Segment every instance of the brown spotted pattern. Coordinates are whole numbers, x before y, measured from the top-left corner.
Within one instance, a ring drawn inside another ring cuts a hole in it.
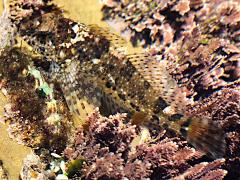
[[[45,4],[34,7],[25,4],[24,9],[28,8],[32,10],[21,18],[14,22],[14,17],[11,18],[18,28],[18,35],[28,43],[33,49],[37,53],[43,56],[43,60],[49,62],[48,68],[41,67],[52,76],[53,81],[61,87],[63,94],[71,112],[77,116],[88,116],[87,106],[91,109],[98,107],[107,114],[112,114],[118,112],[128,112],[132,117],[134,123],[143,122],[151,122],[151,125],[155,125],[159,126],[159,118],[166,123],[173,129],[189,138],[187,133],[189,129],[193,129],[197,132],[201,131],[206,134],[194,133],[194,141],[200,141],[192,144],[204,143],[210,136],[212,143],[220,144],[225,140],[215,136],[215,132],[222,130],[216,126],[211,124],[205,119],[201,119],[197,121],[193,118],[190,122],[189,118],[184,118],[179,121],[170,122],[171,116],[179,113],[183,115],[186,106],[190,103],[186,97],[186,94],[182,88],[178,87],[177,82],[169,74],[165,61],[158,59],[158,56],[140,55],[134,55],[130,56],[123,53],[118,49],[118,44],[121,44],[121,40],[107,31],[97,27],[84,25],[63,17],[62,11],[54,5]],[[224,147],[220,152],[213,148],[200,148],[205,152],[209,152],[214,157],[221,157],[224,152]],[[196,128],[195,124],[200,124],[203,123],[206,131]],[[200,140],[195,135],[201,136]],[[203,145],[209,146],[211,143]],[[157,120],[156,124],[153,120]]]

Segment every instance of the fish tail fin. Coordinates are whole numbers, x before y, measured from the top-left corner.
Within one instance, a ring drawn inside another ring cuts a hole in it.
[[[225,152],[226,145],[224,133],[223,129],[215,122],[211,121],[206,118],[207,119],[197,118],[192,118],[187,120],[185,124],[183,124],[180,131],[183,136],[185,136],[188,141],[195,147],[209,156],[215,159],[217,158],[221,158],[224,156]]]

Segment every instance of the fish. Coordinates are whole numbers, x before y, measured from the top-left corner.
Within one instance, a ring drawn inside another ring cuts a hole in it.
[[[83,123],[85,118],[96,108],[99,108],[102,115],[108,116],[117,113],[127,113],[132,123],[149,128],[152,134],[157,134],[160,128],[166,126],[185,138],[191,144],[199,150],[214,158],[220,158],[224,156],[226,143],[224,137],[224,132],[220,126],[206,117],[188,117],[185,113],[186,106],[190,103],[183,88],[179,87],[176,81],[172,78],[167,69],[168,62],[161,59],[161,55],[152,55],[145,53],[127,54],[124,49],[125,45],[125,40],[108,29],[100,27],[96,25],[88,25],[80,23],[65,17],[62,10],[54,4],[50,4],[46,2],[37,4],[37,8],[34,8],[33,4],[22,4],[12,0],[9,12],[9,17],[17,28],[17,35],[29,44],[35,52],[42,56],[42,62],[35,62],[35,65],[42,70],[48,72],[53,81],[60,86],[69,109],[76,121]],[[22,12],[27,10],[32,13],[21,13],[17,13],[17,17],[13,15],[18,11]]]

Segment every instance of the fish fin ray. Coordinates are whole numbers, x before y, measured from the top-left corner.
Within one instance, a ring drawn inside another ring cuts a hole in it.
[[[187,135],[187,140],[195,147],[205,153],[211,157],[216,158],[221,158],[224,156],[225,152],[226,145],[224,133],[223,129],[215,122],[211,121],[206,118],[192,118],[191,122],[189,125]]]
[[[186,106],[189,103],[185,93],[184,93],[183,89],[178,86],[176,81],[172,78],[167,69],[167,62],[164,60],[160,60],[161,56],[157,55],[153,56],[145,53],[140,53],[142,54],[135,54],[127,56],[128,60],[133,64],[138,71],[149,84],[150,84],[154,91],[156,91],[158,95],[164,99],[171,107],[172,108],[174,113],[183,113]]]
[[[111,31],[109,28],[105,27],[101,27],[95,24],[92,24],[88,25],[88,26],[92,32],[96,32],[95,33],[104,37],[108,40],[110,41],[111,45],[114,49],[121,50],[119,51],[125,50],[124,48],[126,44],[127,43],[125,39]]]

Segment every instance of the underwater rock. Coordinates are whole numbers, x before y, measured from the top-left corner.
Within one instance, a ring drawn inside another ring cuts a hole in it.
[[[230,40],[239,48],[239,23],[240,19],[239,4],[239,0],[205,0],[207,1],[199,0],[175,0],[167,1],[163,0],[151,1],[114,1],[101,1],[103,4],[102,13],[103,11],[103,19],[105,20],[117,30],[121,32],[123,36],[127,37],[135,45],[140,45],[146,47],[151,46],[147,51],[154,53],[159,53],[174,43],[182,40],[182,38],[191,33],[194,28],[197,27],[210,36],[217,38],[222,38]]]
[[[203,180],[206,179],[210,180],[219,179],[223,179],[228,171],[221,169],[215,169],[217,168],[223,164],[224,160],[218,159],[220,160],[215,160],[214,162],[208,163],[200,163],[191,168],[189,168],[186,172],[181,175],[174,178],[173,178],[174,180],[183,179],[199,179]]]
[[[168,68],[171,74],[178,83],[184,90],[187,96],[192,102],[188,104],[187,115],[192,116],[206,117],[220,124],[225,131],[227,143],[226,158],[226,165],[229,172],[227,178],[235,178],[239,177],[239,173],[235,170],[239,168],[239,135],[239,100],[239,69],[240,65],[239,50],[239,0],[226,1],[228,0],[200,1],[190,1],[188,12],[184,15],[177,12],[178,16],[181,15],[182,23],[179,31],[175,31],[179,36],[172,41],[169,47],[164,46],[165,50],[162,57],[168,61]],[[162,7],[168,9],[173,1],[158,1],[166,5],[159,8],[150,8],[152,1],[114,1],[114,6],[109,6],[107,1],[103,1],[103,7],[104,19],[108,22],[114,21],[116,26],[120,21],[122,28],[117,27],[122,31],[124,36],[124,31],[128,31],[128,35],[132,41],[136,39],[144,45],[148,44],[152,46],[149,53],[161,53],[162,48],[155,47],[155,41],[162,36],[158,34],[155,37],[151,36],[150,29],[147,33],[148,27],[157,27],[155,17],[159,17],[159,28],[163,22],[168,22],[170,25],[179,22],[179,18],[174,18],[168,21],[167,16],[159,9]],[[143,23],[148,19],[152,20],[150,26]],[[219,172],[216,171],[216,176],[225,174],[223,171]],[[151,12],[160,12],[159,16],[157,16]],[[146,6],[140,10],[140,6]],[[176,13],[168,13],[172,15],[176,15]],[[144,12],[148,6],[149,10]],[[134,28],[137,25],[138,29]],[[179,3],[182,1],[175,1]]]
[[[239,9],[240,5],[238,0],[214,0],[212,1],[206,1],[204,4],[204,8],[203,8],[196,12],[196,19],[198,24],[200,24],[201,30],[201,31],[206,33],[210,36],[217,38],[222,38],[231,41],[235,46],[240,47],[239,44],[239,35],[240,15],[240,11]]]
[[[180,41],[176,43],[165,52],[165,58],[168,59],[168,68],[173,78],[177,81],[179,86],[183,87],[188,98],[192,100],[192,103],[187,106],[186,112],[187,116],[196,116],[208,118],[211,121],[216,122],[223,128],[227,144],[225,159],[227,159],[225,164],[228,168],[228,178],[234,178],[239,177],[239,173],[235,169],[229,167],[238,167],[239,157],[238,149],[239,145],[238,135],[239,129],[238,125],[240,116],[239,117],[240,106],[239,95],[240,91],[239,86],[239,78],[240,80],[239,71],[240,59],[239,53],[240,53],[238,45],[227,36],[216,36],[208,34],[208,31],[204,32],[201,28],[195,28],[194,30]]]
[[[137,126],[127,123],[123,124],[125,117],[124,113],[108,117],[110,118],[102,117],[99,113],[97,109],[88,119],[89,124],[84,128],[79,128],[75,133],[74,137],[71,138],[68,146],[65,150],[63,156],[52,153],[52,155],[46,152],[44,153],[28,155],[24,162],[23,168],[21,174],[21,178],[26,179],[30,177],[48,179],[59,177],[63,177],[67,179],[76,179],[80,177],[84,179],[122,179],[126,178],[131,179],[142,179],[146,178],[155,179],[189,179],[196,178],[203,179],[207,177],[210,179],[223,179],[227,172],[222,168],[224,164],[224,159],[219,159],[212,162],[204,162],[202,158],[202,154],[187,146],[185,141],[183,141],[178,138],[168,138],[165,132],[162,132],[157,139],[151,139],[142,144],[137,145],[135,151],[130,148],[132,139],[137,136],[141,136]],[[118,139],[122,141],[121,146],[117,145],[113,148],[108,144],[114,142],[110,139]],[[121,137],[129,135],[129,140],[121,139]],[[129,147],[123,151],[121,147]],[[112,137],[108,138],[111,133]]]
[[[3,165],[3,163],[0,159],[0,179],[3,180],[8,180],[8,174],[6,170]]]
[[[9,6],[10,7],[9,11],[10,9],[10,17],[8,13],[8,18],[9,18],[13,21],[17,21],[17,22],[21,21],[23,17],[30,16],[34,11],[43,6],[46,5],[49,0],[12,0],[8,2],[10,4],[5,4],[5,6]],[[24,8],[21,7],[25,6],[24,7]]]
[[[21,171],[20,174],[21,179],[25,180],[30,179],[42,180],[46,180],[49,179],[47,173],[45,172],[46,166],[47,165],[40,161],[40,157],[34,154],[29,154],[23,161],[23,166]]]
[[[6,48],[1,54],[0,60],[1,84],[1,89],[4,90],[5,94],[8,98],[9,104],[5,106],[5,121],[9,122],[9,128],[8,130],[11,136],[17,139],[19,143],[22,143],[31,147],[47,147],[53,150],[61,151],[61,148],[64,148],[64,144],[67,135],[66,133],[69,126],[69,115],[65,108],[66,106],[59,97],[57,102],[53,98],[58,96],[55,90],[53,96],[52,92],[47,89],[51,87],[46,86],[47,82],[43,79],[48,79],[42,75],[37,69],[33,69],[33,64],[34,60],[38,61],[37,59],[28,54],[21,48],[14,47],[16,48]]]
[[[23,166],[21,171],[20,174],[21,179],[26,180],[30,179],[43,180],[53,179],[60,180],[68,180],[65,169],[65,162],[63,158],[59,155],[55,153],[53,153],[49,154],[49,151],[45,149],[40,153],[32,153],[28,155],[27,156],[23,161]]]
[[[102,1],[103,5],[104,5],[102,9],[103,13],[103,19],[108,21],[111,24],[113,21],[114,28],[121,32],[135,45],[139,44],[146,47],[147,46],[152,45],[159,50],[164,49],[179,38],[184,30],[188,31],[195,26],[194,19],[193,21],[194,16],[192,10],[196,6],[189,0],[174,0],[166,1],[162,0],[152,1],[141,1],[109,1],[112,2],[110,6],[108,1]]]
[[[240,125],[239,127],[240,121],[240,94],[239,83],[228,87],[224,88],[220,91],[215,93],[202,101],[195,103],[195,105],[188,108],[188,114],[196,116],[204,116],[209,118],[221,125],[225,132],[227,145],[226,146],[226,161],[225,166],[229,173],[230,178],[236,178],[240,176],[239,171],[237,171],[240,164],[239,158],[240,154],[239,155],[240,139]]]
[[[16,30],[15,27],[10,20],[8,16],[8,13],[5,11],[3,11],[1,16],[0,19],[0,23],[1,25],[0,30],[1,34],[0,39],[0,50],[2,51],[6,46],[10,46],[14,44],[14,38]]]
[[[82,168],[75,171],[75,175],[72,177],[78,177],[80,176],[87,179],[99,179],[103,178],[110,179],[120,179],[124,178],[135,179],[149,178],[166,179],[177,177],[210,177],[219,177],[219,179],[223,179],[227,171],[222,169],[221,168],[224,163],[223,159],[208,163],[207,162],[198,164],[201,160],[202,154],[187,146],[185,141],[183,141],[178,138],[168,138],[164,132],[161,133],[157,139],[151,139],[142,144],[138,144],[135,150],[131,149],[131,141],[134,137],[141,136],[137,126],[128,123],[123,125],[124,115],[119,114],[106,118],[101,116],[97,110],[96,112],[91,115],[87,121],[89,123],[87,129],[84,130],[80,128],[76,132],[74,138],[64,152],[67,162],[66,166],[75,160],[84,159],[85,162]],[[121,137],[129,137],[126,139]],[[122,143],[115,143],[120,141]]]
[[[169,49],[170,50],[164,54],[169,64],[168,68],[173,78],[177,80],[179,86],[186,87],[187,97],[196,101],[200,99],[207,97],[213,93],[238,81],[240,77],[239,71],[240,65],[239,55],[240,53],[240,49],[231,43],[227,40],[219,38],[212,38],[205,34],[200,31],[196,27],[192,33],[187,36],[181,41],[175,44],[174,48],[178,50],[176,51]]]

